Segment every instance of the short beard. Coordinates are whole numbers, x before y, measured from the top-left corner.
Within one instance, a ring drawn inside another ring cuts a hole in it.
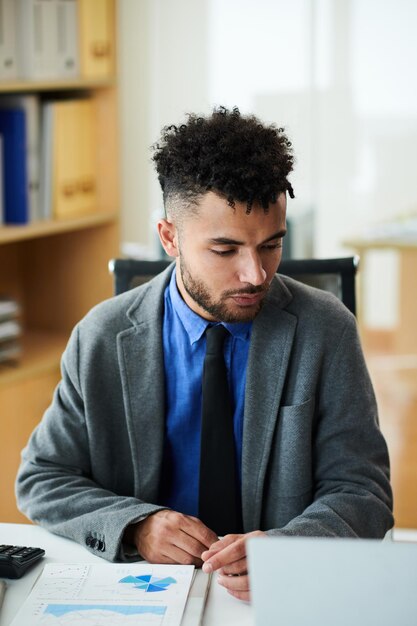
[[[183,258],[180,253],[179,258],[180,273],[184,288],[190,297],[205,311],[216,320],[228,323],[245,322],[252,321],[258,314],[263,304],[263,298],[259,303],[255,310],[253,309],[247,311],[243,308],[241,312],[231,311],[224,300],[229,296],[236,295],[240,292],[235,290],[223,292],[222,299],[216,302],[212,300],[211,296],[205,284],[201,280],[193,278],[184,262]],[[264,285],[259,287],[253,286],[249,286],[241,291],[242,293],[249,294],[263,293],[268,289]]]

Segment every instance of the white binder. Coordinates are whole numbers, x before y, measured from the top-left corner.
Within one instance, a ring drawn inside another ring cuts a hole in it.
[[[7,80],[16,79],[18,75],[16,53],[16,7],[15,0],[0,0],[0,80]]]
[[[57,4],[56,19],[56,26],[58,33],[58,46],[56,58],[57,66],[57,77],[62,78],[74,77],[79,75],[79,57],[78,34],[78,5],[77,0],[56,0]]]
[[[25,79],[51,80],[71,77],[79,75],[78,32],[78,8],[76,0],[16,0],[17,12],[17,44],[19,76]]]

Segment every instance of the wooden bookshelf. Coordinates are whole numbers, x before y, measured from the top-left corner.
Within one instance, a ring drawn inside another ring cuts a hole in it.
[[[86,91],[110,88],[114,87],[116,82],[114,77],[109,79],[90,79],[76,78],[69,80],[28,81],[0,81],[0,94],[21,93],[35,93],[64,91],[65,92],[69,90],[78,91]]]
[[[97,131],[99,140],[97,147],[97,206],[88,214],[71,218],[39,221],[20,226],[0,225],[0,293],[15,298],[21,306],[21,324],[23,329],[22,356],[18,361],[0,365],[0,473],[2,477],[2,498],[0,504],[0,520],[4,522],[28,521],[17,511],[14,495],[14,483],[22,449],[51,401],[53,391],[60,378],[60,359],[72,329],[91,307],[112,295],[113,285],[108,270],[108,260],[119,255],[119,173],[117,83],[114,71],[112,76],[45,81],[0,81],[0,99],[7,94],[34,94],[47,99],[58,92],[70,97],[87,96],[95,101],[97,108]],[[115,26],[112,35],[111,50],[115,50]],[[114,8],[117,0],[108,0]]]
[[[90,227],[108,223],[117,222],[118,216],[116,211],[112,213],[102,212],[94,213],[73,219],[61,220],[45,220],[22,226],[18,225],[17,226],[11,225],[0,226],[0,244],[16,242],[25,240],[45,237],[62,233],[74,231]]]
[[[2,389],[6,389],[23,381],[32,380],[40,376],[47,374],[56,374],[59,367],[60,359],[68,338],[66,332],[36,331],[27,331],[24,336],[22,342],[22,357],[14,362],[6,364],[0,364],[0,394]]]

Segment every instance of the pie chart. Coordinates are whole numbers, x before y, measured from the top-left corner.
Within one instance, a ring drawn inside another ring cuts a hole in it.
[[[123,578],[118,582],[122,583],[129,584],[136,588],[141,590],[147,593],[160,592],[165,591],[173,584],[177,582],[174,578],[170,577],[161,578],[148,574],[139,576],[132,576],[130,575],[124,578]]]

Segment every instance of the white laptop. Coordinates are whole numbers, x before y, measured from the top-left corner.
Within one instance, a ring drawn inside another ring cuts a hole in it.
[[[254,620],[255,626],[417,626],[417,543],[354,539],[290,537],[249,539],[248,546],[249,567]]]

